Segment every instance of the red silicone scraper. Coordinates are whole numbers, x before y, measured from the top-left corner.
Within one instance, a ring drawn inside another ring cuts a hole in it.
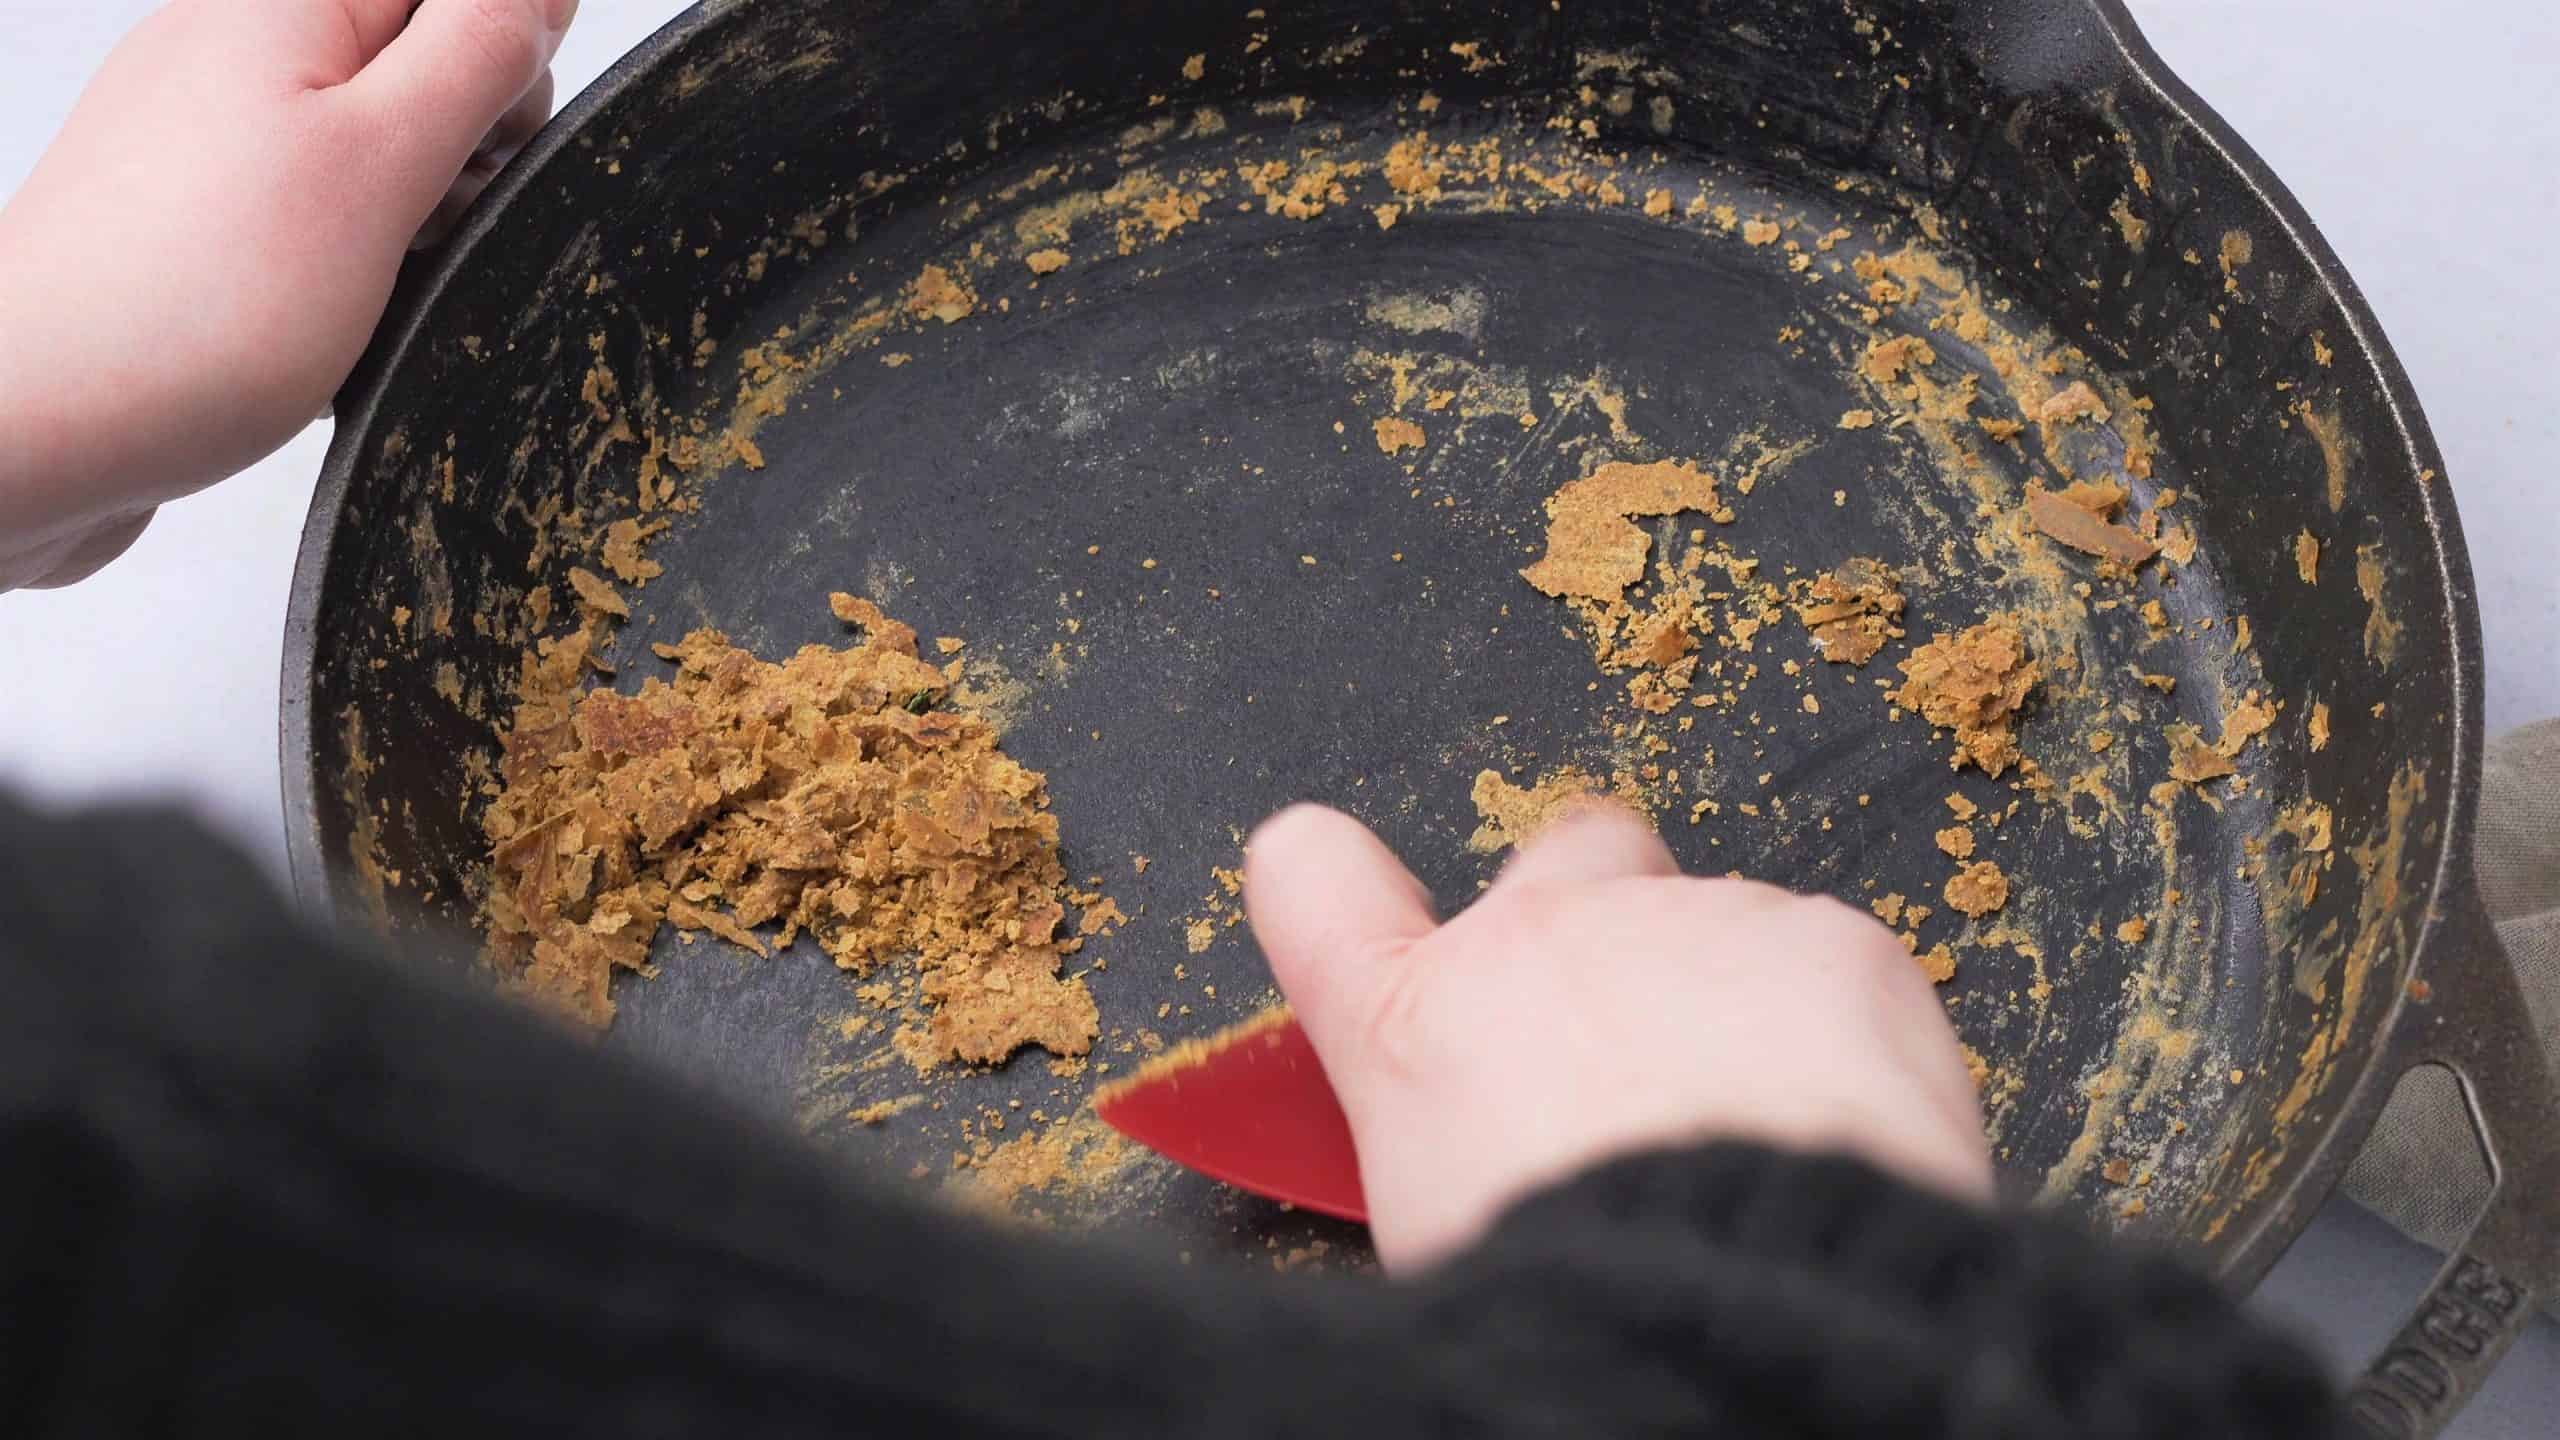
[[[1277,1007],[1212,1036],[1177,1046],[1130,1077],[1098,1092],[1093,1103],[1100,1118],[1116,1130],[1179,1164],[1257,1195],[1346,1220],[1365,1221],[1366,1212],[1357,1159],[1347,1121],[1305,1034],[1285,1007]]]

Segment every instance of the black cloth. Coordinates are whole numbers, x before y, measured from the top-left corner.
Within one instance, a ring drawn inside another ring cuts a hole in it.
[[[1410,1283],[1165,1265],[973,1223],[860,1187],[798,1138],[497,1005],[305,932],[248,863],[169,815],[126,813],[47,821],[0,803],[0,1433],[21,1436],[299,1432],[548,1437],[926,1433],[948,1436],[1709,1435],[1727,1437],[2294,1437],[2338,1434],[2336,1399],[2308,1358],[2175,1263],[2102,1244],[2054,1220],[1979,1212],[1917,1192],[1855,1162],[1728,1146],[1626,1159],[1519,1206],[1473,1251]]]

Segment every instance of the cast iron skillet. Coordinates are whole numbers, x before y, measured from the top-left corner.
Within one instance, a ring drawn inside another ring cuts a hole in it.
[[[1931,843],[1950,790],[2017,813],[1984,841],[2018,888],[1994,922],[1920,926],[1962,958],[1948,1003],[1989,1071],[1992,1126],[2012,1180],[2097,1221],[2158,1234],[2245,1285],[2264,1272],[2332,1187],[2396,1082],[2422,1064],[2458,1074],[2498,1172],[2490,1210],[2356,1397],[2377,1434],[2434,1432],[2560,1282],[2553,1088],[2467,869],[2480,728],[2478,624],[2448,487],[2410,388],[2350,281],[2275,178],[2147,50],[2114,0],[1859,4],[1289,0],[1243,5],[742,0],[697,6],[578,99],[403,290],[346,401],[297,575],[282,695],[293,866],[306,893],[398,929],[467,925],[485,877],[477,819],[520,651],[567,612],[564,577],[655,475],[701,501],[660,537],[610,684],[660,672],[644,645],[710,623],[768,657],[840,636],[823,596],[858,589],[1015,678],[1007,748],[1049,775],[1071,858],[1138,919],[1095,950],[1108,1063],[1239,1016],[1267,990],[1209,875],[1242,828],[1288,799],[1324,797],[1363,813],[1454,906],[1490,863],[1465,849],[1476,772],[1651,766],[1683,860],[1842,894],[1933,901],[1952,866]],[[1654,530],[1666,559],[1709,531],[1783,581],[1864,553],[1907,568],[1913,634],[1861,673],[1820,664],[1791,621],[1716,655],[1737,692],[1654,755],[1628,754],[1626,696],[1559,610],[1520,582],[1549,493],[1606,460],[1692,459],[1727,476],[1732,525],[1679,516]],[[663,937],[658,977],[621,984],[615,1042],[783,1107],[885,1175],[946,1172],[962,1120],[1072,1109],[1083,1091],[1037,1057],[930,1089],[938,1105],[866,1131],[834,1117],[915,1087],[837,1038],[850,987],[806,946],[764,962]],[[2054,793],[1949,772],[1945,738],[1892,711],[1874,685],[1919,640],[1998,612],[2021,616],[2051,673],[2023,732]],[[2114,476],[2197,550],[2121,583],[2004,522],[2025,483]],[[1155,1167],[1073,1207],[1186,1246],[1264,1251],[1357,1237]],[[2251,690],[2283,706],[2231,780],[2159,792],[2170,722],[2216,727]],[[1938,382],[1979,385],[1969,418],[1918,423],[1855,366],[1872,339],[1926,338]],[[1498,157],[1433,198],[1396,193],[1379,165],[1416,131]],[[901,308],[928,262],[969,282],[976,309],[948,325]],[[2104,424],[2023,412],[2070,378],[2108,400]],[[1169,234],[1135,208],[1160,182],[1205,200]],[[1363,169],[1274,204],[1253,190],[1345,161]],[[1423,425],[1421,451],[1383,455],[1370,427],[1392,413]],[[1904,261],[1881,306],[1860,257]],[[1972,418],[2031,421],[2020,444],[1990,440]],[[1039,277],[1025,259],[1064,236],[1068,267]]]

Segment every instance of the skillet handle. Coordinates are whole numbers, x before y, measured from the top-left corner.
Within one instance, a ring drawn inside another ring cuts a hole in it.
[[[2406,1323],[2350,1390],[2350,1410],[2359,1432],[2378,1440],[2420,1440],[2437,1435],[2487,1380],[2504,1353],[2545,1304],[2560,1296],[2560,1087],[2532,1023],[2517,976],[2477,895],[2468,896],[2428,946],[2423,980],[2406,1003],[2398,1045],[2404,1068],[2440,1064],[2457,1076],[2494,1182],[2487,1206]]]

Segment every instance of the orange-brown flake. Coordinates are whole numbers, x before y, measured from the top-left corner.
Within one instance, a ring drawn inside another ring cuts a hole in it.
[[[1976,918],[1996,912],[2004,907],[2009,897],[2011,883],[1995,862],[1985,860],[1971,863],[1949,880],[1944,888],[1944,898],[1949,906],[1960,913]]]
[[[1896,702],[1955,734],[1955,766],[1971,763],[1996,778],[2021,760],[2014,727],[2019,712],[2041,677],[2040,667],[2028,657],[2024,639],[2014,626],[1997,621],[1976,625],[1956,635],[1936,637],[1899,665],[1906,681],[1895,693]]]
[[[2171,757],[2170,774],[2173,779],[2195,785],[2232,775],[2236,769],[2230,756],[2204,741],[2200,731],[2190,723],[2178,722],[2165,727]]]
[[[2046,427],[2084,418],[2103,425],[2111,418],[2111,411],[2085,380],[2075,380],[2044,399],[2037,408],[2037,417]]]
[[[938,264],[927,264],[909,286],[905,303],[909,314],[918,320],[930,319],[952,325],[976,312],[979,297],[967,284],[954,276],[950,270]]]
[[[2111,484],[2083,482],[2056,493],[2031,485],[2027,491],[2026,512],[2030,523],[2040,532],[2075,549],[2132,569],[2155,556],[2157,548],[2135,531],[2114,519],[2127,496],[2121,487]]]
[[[1392,456],[1406,451],[1422,449],[1426,442],[1426,434],[1419,425],[1403,418],[1390,416],[1378,419],[1373,426],[1375,442],[1381,452]]]
[[[1561,488],[1547,503],[1548,523],[1545,557],[1520,572],[1534,587],[1551,596],[1609,601],[1620,599],[1626,587],[1642,578],[1652,540],[1633,519],[1696,511],[1714,514],[1721,510],[1716,479],[1689,463],[1667,461],[1644,464],[1612,462]]]
[[[1935,834],[1934,843],[1944,853],[1959,860],[1970,859],[1976,850],[1976,839],[1970,828],[1960,825],[1942,829]]]
[[[1897,579],[1889,568],[1874,559],[1856,557],[1813,581],[1796,612],[1825,660],[1862,666],[1890,640],[1904,633],[1897,623],[1907,604]]]

